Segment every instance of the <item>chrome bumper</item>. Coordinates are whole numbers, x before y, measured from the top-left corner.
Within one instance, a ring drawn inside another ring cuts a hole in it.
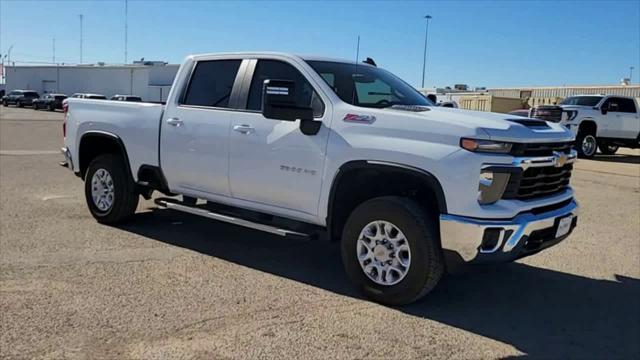
[[[61,152],[65,158],[65,161],[59,163],[61,166],[66,167],[73,171],[74,168],[72,159],[71,154],[68,148],[62,146],[61,151]]]
[[[440,215],[440,225],[441,241],[443,249],[457,253],[462,260],[467,263],[481,263],[511,261],[524,256],[531,255],[556,244],[566,238],[573,230],[577,221],[578,205],[573,198],[570,203],[558,209],[538,214],[528,212],[521,214],[510,220],[485,220],[453,215]],[[559,238],[555,238],[555,231],[558,226],[559,219],[567,217],[572,216],[569,232]],[[486,230],[492,231],[495,236],[490,243],[490,247],[486,246],[485,238],[487,234]],[[549,230],[540,233],[544,238],[536,238],[534,244],[531,238],[532,233],[542,230]]]

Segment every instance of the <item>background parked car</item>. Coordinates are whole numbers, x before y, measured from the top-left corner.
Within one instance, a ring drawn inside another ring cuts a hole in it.
[[[63,101],[68,97],[63,94],[46,94],[41,98],[33,100],[33,108],[36,110],[43,109],[47,109],[53,111],[56,109],[62,109],[62,105]]]
[[[99,94],[83,93],[75,93],[70,97],[73,98],[93,99],[98,99],[105,100],[108,98],[104,95]]]
[[[117,95],[112,96],[110,100],[119,101],[137,102],[141,102],[142,100],[142,98],[138,96],[130,95],[121,95],[115,94]]]
[[[9,105],[15,105],[18,107],[31,106],[34,99],[40,98],[37,92],[30,90],[12,90],[8,95],[3,98],[3,104],[5,107]]]

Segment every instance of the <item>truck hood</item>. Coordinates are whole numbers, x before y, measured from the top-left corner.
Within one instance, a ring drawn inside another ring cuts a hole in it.
[[[574,138],[571,132],[565,127],[557,123],[542,121],[538,119],[530,119],[523,117],[505,114],[457,109],[453,108],[430,107],[429,111],[417,112],[412,112],[404,110],[388,109],[383,110],[395,113],[414,114],[427,121],[452,125],[469,129],[468,133],[475,133],[476,137],[490,140],[525,143],[530,142],[541,142],[570,141]],[[408,126],[415,127],[418,132],[426,125],[420,121],[406,122]]]

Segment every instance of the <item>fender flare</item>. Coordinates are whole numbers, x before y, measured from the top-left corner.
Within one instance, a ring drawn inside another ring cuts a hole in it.
[[[438,179],[434,175],[427,171],[407,165],[384,161],[372,160],[352,160],[341,165],[334,177],[331,184],[328,201],[327,215],[326,222],[328,233],[332,233],[333,210],[337,188],[343,176],[350,171],[359,170],[373,169],[394,171],[416,176],[423,180],[431,189],[434,192],[437,202],[438,209],[441,214],[447,214],[447,208],[445,195],[441,185]]]
[[[78,165],[80,174],[79,175],[82,179],[84,176],[81,165],[82,163],[82,157],[81,153],[82,145],[83,140],[88,137],[94,137],[113,140],[118,146],[124,158],[125,164],[129,171],[128,173],[133,181],[133,170],[130,165],[128,154],[124,143],[120,137],[112,133],[98,130],[89,130],[82,134],[78,143]]]

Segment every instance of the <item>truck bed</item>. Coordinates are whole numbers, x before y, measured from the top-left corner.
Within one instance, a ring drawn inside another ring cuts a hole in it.
[[[119,137],[126,146],[127,154],[132,171],[133,178],[137,180],[137,170],[143,164],[159,166],[158,155],[159,129],[161,119],[164,109],[164,105],[151,103],[82,99],[69,98],[68,103],[68,110],[66,124],[67,130],[66,139],[76,139],[74,144],[67,144],[74,159],[79,159],[78,154],[81,138],[78,134],[84,134],[88,132],[96,132]],[[74,164],[74,171],[79,171],[78,164]]]

